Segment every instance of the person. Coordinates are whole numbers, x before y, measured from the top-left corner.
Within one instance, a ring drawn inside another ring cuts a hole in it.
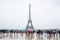
[[[32,30],[28,30],[27,32],[26,30],[26,38],[30,40],[33,38],[33,31]]]
[[[58,32],[59,34],[59,38],[60,36],[60,30]]]
[[[13,38],[13,30],[10,30],[10,38]]]
[[[20,33],[23,38],[24,31],[21,31]]]
[[[2,31],[0,29],[0,39],[2,39]]]
[[[40,40],[40,36],[41,30],[37,30],[36,34],[37,38],[37,40]]]

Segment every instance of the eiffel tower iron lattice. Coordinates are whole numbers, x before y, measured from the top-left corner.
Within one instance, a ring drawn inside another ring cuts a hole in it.
[[[28,31],[29,29],[33,31],[34,31],[34,28],[32,24],[31,15],[31,5],[29,3],[29,17],[27,25],[25,31]]]

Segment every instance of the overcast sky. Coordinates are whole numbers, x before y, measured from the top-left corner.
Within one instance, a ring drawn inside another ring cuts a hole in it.
[[[0,29],[25,29],[28,21],[29,7],[29,2],[31,5],[31,11],[32,17],[31,15],[32,19],[32,22],[35,29],[55,29],[55,28],[59,29],[60,27],[60,0],[0,0]]]

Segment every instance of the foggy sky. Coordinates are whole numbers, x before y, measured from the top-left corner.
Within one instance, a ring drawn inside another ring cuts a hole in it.
[[[28,21],[29,7],[29,2],[31,5],[31,12],[32,16],[31,14],[32,19],[31,17],[33,25],[35,29],[56,29],[54,28],[60,29],[60,0],[0,0],[0,29],[25,29]]]

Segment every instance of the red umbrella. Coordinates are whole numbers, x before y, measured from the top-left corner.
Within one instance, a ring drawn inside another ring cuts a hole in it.
[[[33,32],[32,30],[28,30],[28,31],[31,35]]]

